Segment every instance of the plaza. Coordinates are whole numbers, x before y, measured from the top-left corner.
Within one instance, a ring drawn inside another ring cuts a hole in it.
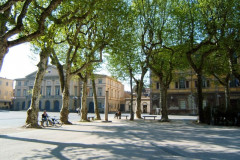
[[[161,115],[157,115],[156,120],[149,120],[137,119],[133,121],[126,120],[125,118],[119,119],[114,119],[114,114],[109,114],[110,123],[105,123],[101,121],[79,122],[80,118],[76,113],[69,113],[69,119],[74,125],[64,125],[59,128],[47,127],[43,129],[26,129],[22,127],[26,118],[26,112],[22,111],[1,111],[0,116],[0,159],[8,160],[17,159],[81,159],[136,159],[140,160],[151,159],[225,159],[239,159],[240,155],[240,127],[213,126],[205,125],[195,123],[197,117],[193,116],[176,116],[170,115],[171,122],[165,123],[161,123],[157,121]],[[59,113],[49,111],[48,115],[59,117]],[[100,114],[103,121],[105,115]],[[39,116],[43,113],[39,112]]]

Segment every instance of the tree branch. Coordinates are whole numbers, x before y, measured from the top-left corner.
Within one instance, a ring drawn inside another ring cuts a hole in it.
[[[30,40],[34,39],[42,34],[45,28],[44,26],[45,20],[51,13],[53,9],[54,10],[62,1],[63,0],[52,0],[50,4],[42,13],[38,22],[38,26],[39,26],[37,30],[34,32],[28,35],[26,35],[22,37],[12,41],[8,41],[8,47],[12,47],[25,42],[32,41]]]
[[[24,0],[8,0],[6,3],[0,6],[0,13],[2,13],[9,9],[13,4],[19,1],[23,2],[22,1]]]

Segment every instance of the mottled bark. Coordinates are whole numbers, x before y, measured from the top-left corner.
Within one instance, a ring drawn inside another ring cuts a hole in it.
[[[143,80],[142,80],[138,82],[137,85],[137,102],[136,106],[137,104],[136,116],[138,119],[142,119],[141,114],[142,113],[141,108],[141,102],[142,94],[143,84]]]
[[[0,38],[0,72],[1,70],[2,65],[4,58],[4,57],[8,52],[7,41],[4,41],[4,39]]]
[[[70,86],[70,82],[71,76],[70,78],[69,72],[68,74],[66,70],[66,73],[64,87],[62,94],[62,107],[60,113],[60,119],[63,124],[71,124],[73,123],[69,122],[68,118],[69,112],[69,97],[70,95],[69,90]]]
[[[88,109],[87,108],[87,97],[88,93],[87,88],[87,79],[86,77],[82,79],[83,83],[82,92],[82,97],[81,104],[82,102],[81,107],[81,120],[79,121],[88,121],[87,116]]]
[[[168,115],[167,100],[167,86],[166,88],[162,80],[160,79],[162,78],[158,78],[161,80],[159,80],[160,84],[160,95],[159,106],[161,107],[162,111],[161,115],[162,113],[161,119],[160,121],[164,122],[168,122],[169,120]]]
[[[41,127],[38,124],[38,119],[39,103],[41,87],[42,81],[44,76],[46,72],[48,61],[49,54],[48,50],[43,50],[40,54],[40,61],[37,66],[38,66],[38,72],[37,72],[35,80],[32,94],[31,103],[30,107],[27,112],[27,117],[25,126],[29,128],[37,128]]]
[[[98,108],[97,94],[96,89],[95,81],[93,78],[92,81],[93,95],[94,104],[95,118],[97,120],[101,120],[101,119]]]
[[[133,77],[131,69],[130,71],[130,85],[131,95],[130,106],[129,110],[130,108],[130,120],[134,120],[134,116],[133,107],[133,92],[132,81]]]

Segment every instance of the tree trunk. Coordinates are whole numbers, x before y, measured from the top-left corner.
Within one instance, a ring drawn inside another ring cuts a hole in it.
[[[137,88],[137,104],[136,117],[140,119],[142,119],[141,115],[142,111],[141,110],[141,99],[142,95],[143,81],[139,81],[137,85],[138,85]]]
[[[0,37],[0,72],[2,67],[3,61],[5,56],[8,52],[7,42],[5,41]]]
[[[87,93],[88,95],[87,88],[87,78],[86,76],[83,80],[82,78],[83,82],[82,97],[81,104],[82,102],[81,107],[81,120],[79,121],[88,121],[87,116],[88,109],[87,108],[87,102],[86,104],[87,100]]]
[[[62,94],[62,107],[60,113],[60,119],[63,124],[71,124],[73,123],[69,122],[68,118],[69,112],[69,99],[70,93],[69,95],[70,81],[69,73],[67,73],[69,71],[66,71],[66,75],[64,86],[64,88]]]
[[[225,86],[225,110],[231,109],[230,102],[230,92],[228,82]]]
[[[204,123],[206,121],[204,121],[203,106],[203,101],[202,86],[202,75],[199,73],[197,73],[197,88],[198,104],[198,109],[199,121],[200,123]]]
[[[95,114],[96,118],[94,119],[99,120],[101,120],[100,113],[99,115],[98,104],[97,97],[96,88],[95,81],[96,80],[92,79],[92,84],[93,92],[94,106]]]
[[[133,94],[132,81],[132,76],[133,78],[132,73],[130,70],[130,85],[131,95],[130,106],[129,110],[130,108],[130,120],[134,120],[134,116],[133,107]]]
[[[30,107],[27,112],[27,117],[25,126],[28,128],[40,128],[40,126],[38,124],[38,119],[39,103],[41,88],[42,81],[44,76],[46,72],[48,61],[49,54],[48,51],[42,51],[40,54],[40,61],[37,66],[38,66],[38,72],[37,72],[35,80],[32,94],[31,103]]]
[[[163,122],[167,122],[169,121],[168,116],[167,100],[167,89],[164,85],[162,80],[158,81],[160,82],[160,96],[159,105],[161,106],[162,112],[162,116],[160,121]],[[160,77],[159,79],[161,79]]]

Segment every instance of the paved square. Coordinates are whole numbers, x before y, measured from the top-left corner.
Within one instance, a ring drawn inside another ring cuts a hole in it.
[[[45,129],[26,129],[19,127],[24,124],[26,116],[26,112],[0,112],[0,159],[6,160],[19,159],[67,159],[71,160],[80,159],[107,159],[111,160],[120,159],[135,159],[139,160],[152,159],[226,159],[240,159],[240,127],[234,127],[213,126],[203,125],[197,125],[191,122],[197,117],[185,116],[168,116],[173,120],[169,123],[161,123],[156,120],[137,120],[131,121],[124,119],[114,119],[112,114],[108,116],[112,123],[104,123],[100,121],[87,122],[81,123],[77,121],[81,118],[74,113],[69,114],[69,118],[73,125],[64,125],[59,128],[46,127]],[[59,116],[59,113],[48,113],[54,115]],[[156,119],[161,118],[158,115]],[[103,114],[101,117],[104,118]]]

